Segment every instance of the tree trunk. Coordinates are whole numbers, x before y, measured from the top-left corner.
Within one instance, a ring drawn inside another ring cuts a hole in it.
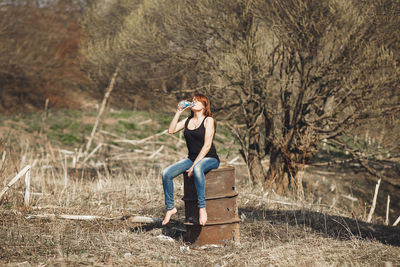
[[[248,167],[253,185],[262,184],[262,182],[265,178],[264,171],[264,169],[261,163],[261,161],[260,159],[256,153],[253,153],[252,149],[249,149],[249,154],[248,158],[247,167]]]
[[[265,174],[264,169],[261,162],[260,139],[261,138],[260,127],[256,125],[249,130],[248,156],[247,167],[248,167],[251,178],[253,185],[262,184],[265,178]]]
[[[289,193],[290,177],[289,171],[287,165],[284,154],[281,150],[276,148],[272,148],[270,155],[270,166],[268,170],[267,174],[265,178],[265,183],[267,187],[273,190],[277,193],[281,195],[286,195]]]

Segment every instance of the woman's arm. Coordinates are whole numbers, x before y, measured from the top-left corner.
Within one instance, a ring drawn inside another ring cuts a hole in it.
[[[195,160],[191,168],[187,171],[189,176],[191,176],[192,175],[193,167],[206,156],[210,149],[212,145],[213,140],[215,131],[214,122],[214,118],[210,117],[207,117],[204,124],[205,128],[205,131],[204,144],[198,155]]]
[[[169,134],[173,134],[183,129],[185,125],[187,118],[184,119],[178,122],[180,116],[184,110],[185,109],[178,109],[174,117],[169,126],[168,131]]]

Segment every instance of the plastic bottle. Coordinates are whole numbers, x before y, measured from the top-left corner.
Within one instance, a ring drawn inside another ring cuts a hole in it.
[[[191,102],[186,100],[183,100],[178,103],[178,108],[184,109],[184,108],[188,107],[190,108],[194,106],[195,105]]]

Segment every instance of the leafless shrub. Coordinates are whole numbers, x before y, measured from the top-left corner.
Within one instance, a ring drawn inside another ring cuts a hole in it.
[[[78,102],[72,94],[85,84],[86,79],[80,69],[77,53],[79,43],[81,38],[77,7],[75,2],[58,1],[54,4],[43,7],[32,1],[13,1],[13,3],[0,5],[0,78],[1,82],[0,103],[2,110],[21,110],[25,108],[42,107],[47,97],[53,106],[73,106]]]
[[[118,1],[107,4],[118,9],[125,5],[124,19],[113,20],[114,30],[109,37],[93,41],[93,50],[86,53],[94,56],[94,60],[125,61],[126,71],[138,70],[135,77],[154,77],[163,73],[175,77],[178,70],[185,77],[195,75],[193,79],[185,80],[185,85],[208,93],[212,98],[221,119],[226,121],[242,146],[240,152],[247,164],[252,183],[261,183],[282,194],[289,190],[300,191],[302,182],[297,173],[316,151],[318,143],[353,131],[356,126],[375,116],[389,116],[398,110],[398,89],[398,58],[392,35],[384,38],[397,23],[396,13],[384,13],[389,19],[382,19],[381,11],[397,5],[395,1],[388,1],[371,5],[365,2],[296,0],[290,1],[152,1],[129,3]],[[261,162],[267,155],[270,159],[268,172]],[[112,64],[105,63],[100,65],[112,71]],[[94,9],[90,14],[97,14]]]

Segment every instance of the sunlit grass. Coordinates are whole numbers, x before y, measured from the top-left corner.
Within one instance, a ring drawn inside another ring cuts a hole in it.
[[[240,193],[237,200],[240,220],[240,244],[215,249],[191,250],[182,238],[184,226],[183,187],[182,176],[175,179],[175,201],[179,211],[174,226],[163,228],[129,223],[118,218],[128,215],[139,215],[161,219],[165,213],[160,170],[186,155],[186,147],[182,136],[163,134],[142,143],[130,144],[120,140],[140,140],[164,131],[170,117],[166,115],[150,115],[144,112],[124,111],[112,111],[106,115],[98,130],[92,149],[102,143],[100,149],[82,165],[86,155],[79,156],[79,150],[86,142],[96,117],[96,113],[62,110],[49,112],[48,118],[43,118],[41,113],[19,116],[3,116],[5,125],[11,128],[1,141],[7,152],[0,171],[0,184],[3,188],[16,171],[31,164],[31,196],[29,209],[23,206],[25,184],[23,178],[7,191],[0,203],[0,238],[4,245],[0,249],[0,264],[28,262],[33,265],[64,263],[68,264],[157,266],[162,265],[258,266],[263,265],[295,266],[378,265],[385,261],[400,265],[399,247],[392,244],[394,240],[388,239],[385,245],[378,231],[384,231],[382,235],[389,233],[395,239],[398,230],[375,224],[373,233],[363,221],[363,214],[355,214],[355,210],[341,210],[337,206],[320,203],[313,198],[313,192],[302,201],[280,197],[259,187],[254,188],[250,186],[244,164],[236,166],[236,190]],[[219,125],[215,141],[223,165],[238,156],[238,146],[227,129]],[[110,220],[79,221],[59,219],[27,219],[26,216],[44,214],[92,215],[118,219]],[[173,231],[173,241],[161,241],[159,237]],[[321,192],[326,189],[321,182],[319,188]],[[161,147],[160,154],[153,154]]]

